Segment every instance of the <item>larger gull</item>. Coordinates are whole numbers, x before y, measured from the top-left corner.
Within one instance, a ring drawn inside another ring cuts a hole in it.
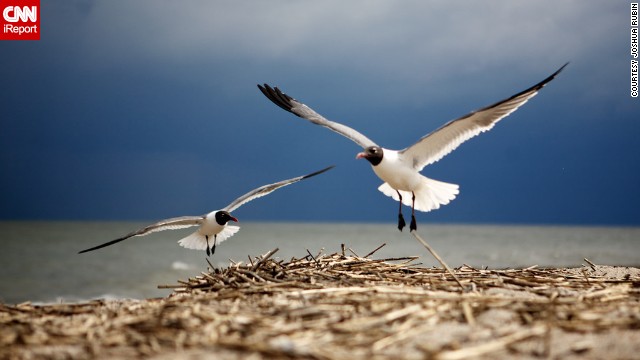
[[[381,147],[361,133],[345,125],[327,119],[309,107],[283,92],[277,87],[273,88],[267,84],[257,85],[264,95],[281,108],[309,121],[327,128],[350,139],[364,149],[355,158],[363,158],[369,161],[376,175],[385,182],[378,189],[384,194],[399,202],[398,229],[402,231],[406,224],[402,212],[402,204],[412,207],[410,230],[416,230],[415,210],[427,212],[449,203],[459,192],[458,185],[439,181],[428,178],[419,173],[424,167],[439,160],[467,140],[483,132],[490,130],[496,123],[516,110],[530,99],[568,65],[568,63],[540,82],[508,98],[470,113],[447,123],[438,129],[420,139],[414,144],[402,150],[393,150]]]

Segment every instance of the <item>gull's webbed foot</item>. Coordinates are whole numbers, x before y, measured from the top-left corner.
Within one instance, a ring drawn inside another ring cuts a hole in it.
[[[417,223],[414,215],[412,215],[412,219],[410,225],[410,231],[414,231],[417,230]]]
[[[399,213],[398,216],[398,228],[401,232],[406,225],[406,223],[402,214],[403,213]]]

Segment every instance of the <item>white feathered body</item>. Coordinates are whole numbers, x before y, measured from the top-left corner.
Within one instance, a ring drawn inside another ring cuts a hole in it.
[[[443,182],[431,179],[422,175],[397,151],[387,149],[383,149],[384,155],[382,161],[377,165],[371,167],[377,176],[385,182],[377,189],[384,194],[391,197],[396,201],[400,201],[397,191],[401,192],[402,198],[402,203],[408,206],[412,206],[412,198],[415,193],[415,210],[426,212],[437,209],[442,205],[445,205],[455,198],[459,191],[458,185]]]
[[[188,249],[202,250],[206,250],[208,246],[213,245],[214,241],[219,244],[235,234],[241,228],[237,226],[225,224],[226,225],[221,225],[216,222],[215,215],[218,210],[208,213],[203,222],[196,232],[193,233],[178,241],[178,244]],[[207,244],[207,237],[208,236],[209,241]]]

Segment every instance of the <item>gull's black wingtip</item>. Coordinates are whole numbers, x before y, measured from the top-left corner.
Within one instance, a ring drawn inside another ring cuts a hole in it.
[[[275,93],[274,89],[269,86],[268,84],[264,83],[263,85],[259,84],[257,85],[260,90],[267,98],[272,99],[273,93]]]
[[[131,233],[123,237],[107,242],[103,244],[92,247],[78,252],[78,254],[80,254],[100,249],[109,246],[127,239],[133,236],[135,236],[135,233]]]
[[[91,248],[79,251],[77,254],[81,254],[96,250],[101,247],[93,247],[95,248]]]
[[[101,248],[106,246],[108,245],[100,245],[95,247],[94,247],[79,251],[78,254],[81,254],[93,251]]]
[[[552,74],[542,81],[534,86],[532,89],[535,90],[539,90],[556,77],[570,62],[567,62],[563,65],[557,70]]]
[[[96,250],[108,245],[99,245],[94,247],[79,251],[78,254],[81,254]]]
[[[323,169],[312,173],[307,175],[305,175],[300,179],[306,179],[320,174],[330,170],[334,168],[335,166],[336,165],[332,165]]]
[[[552,78],[559,74],[565,67],[569,65],[570,62],[567,62],[563,65],[555,72],[550,76]]]
[[[277,87],[272,87],[265,83],[262,85],[258,84],[257,86],[264,95],[275,104],[285,110],[299,116],[299,115],[292,111],[294,104],[291,102],[296,100],[284,93]]]
[[[267,96],[266,89],[265,87],[268,86],[266,83],[262,85],[261,84],[257,84],[257,86],[262,93],[266,96]]]

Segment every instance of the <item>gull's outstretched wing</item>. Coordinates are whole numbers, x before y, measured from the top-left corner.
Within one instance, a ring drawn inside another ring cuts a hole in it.
[[[263,196],[267,195],[281,187],[289,185],[304,179],[306,179],[325,172],[333,168],[335,166],[331,166],[326,168],[307,175],[301,176],[271,184],[265,185],[255,189],[243,195],[235,200],[223,209],[224,211],[232,212],[244,204],[248,202]]]
[[[415,169],[419,171],[426,166],[439,160],[467,140],[483,132],[491,129],[496,123],[516,110],[530,99],[568,65],[568,62],[547,78],[535,85],[506,99],[449,122],[437,130],[423,137],[415,144],[401,151],[405,159],[412,162]]]
[[[274,103],[283,109],[290,112],[315,124],[323,126],[335,132],[348,138],[364,148],[377,145],[374,142],[359,132],[349,127],[339,123],[331,121],[325,118],[306,105],[299,102],[281,91],[277,87],[271,88],[268,84],[258,85],[262,93]]]
[[[144,236],[154,232],[166,230],[171,230],[191,227],[200,225],[204,221],[205,217],[203,216],[182,216],[184,217],[179,217],[162,220],[156,223],[152,224],[114,240],[108,242],[79,252],[80,253],[84,253],[106,247],[135,236]]]

